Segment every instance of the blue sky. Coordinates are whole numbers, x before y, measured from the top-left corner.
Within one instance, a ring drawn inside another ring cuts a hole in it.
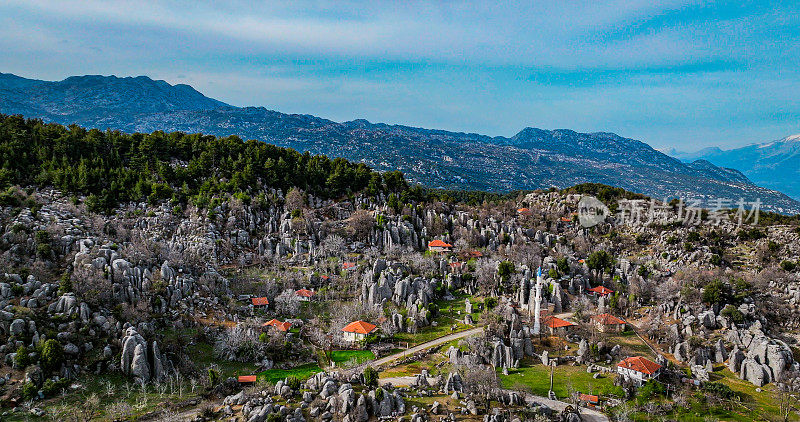
[[[257,105],[285,112],[313,114],[339,121],[363,118],[373,121],[508,136],[527,126],[613,132],[644,141],[656,147],[691,151],[711,145],[731,147],[772,140],[800,132],[800,5],[795,2],[760,2],[638,1],[562,1],[491,5],[487,2],[296,2],[277,3],[117,2],[6,0],[0,3],[0,71],[52,81],[83,74],[145,75],[173,83],[188,83],[207,95],[235,105]]]

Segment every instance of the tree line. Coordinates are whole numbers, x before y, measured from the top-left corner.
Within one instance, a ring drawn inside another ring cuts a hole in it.
[[[370,195],[401,193],[410,189],[401,172],[377,173],[362,163],[354,163],[342,158],[331,159],[325,156],[299,152],[253,140],[245,141],[236,136],[220,137],[198,134],[154,132],[149,134],[87,129],[74,125],[66,126],[45,123],[40,120],[0,114],[0,186],[6,188],[12,185],[26,186],[30,185],[51,186],[67,193],[87,196],[86,202],[91,211],[109,211],[124,201],[170,201],[175,204],[192,203],[202,208],[216,205],[229,195],[248,201],[262,197],[269,188],[281,189],[285,192],[294,187],[321,198],[336,198],[360,192]]]

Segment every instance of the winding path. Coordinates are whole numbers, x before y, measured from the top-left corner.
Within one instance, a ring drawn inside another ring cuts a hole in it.
[[[484,329],[482,326],[475,328],[447,335],[418,345],[397,353],[390,355],[366,363],[362,366],[370,366],[377,367],[406,356],[412,355],[420,351],[458,339],[482,333]]]

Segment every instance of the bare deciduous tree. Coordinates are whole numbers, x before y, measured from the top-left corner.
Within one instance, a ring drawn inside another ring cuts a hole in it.
[[[375,224],[375,219],[371,212],[364,210],[356,210],[347,221],[349,231],[354,238],[362,241],[367,240]]]

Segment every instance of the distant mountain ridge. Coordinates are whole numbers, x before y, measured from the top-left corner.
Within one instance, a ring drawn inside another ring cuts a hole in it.
[[[779,140],[765,143],[749,145],[744,147],[728,150],[723,150],[716,147],[707,148],[694,153],[684,153],[672,151],[671,155],[686,161],[699,159],[706,160],[718,166],[732,167],[738,169],[751,180],[755,183],[769,188],[782,191],[796,199],[800,199],[800,135],[792,135]]]
[[[260,107],[235,107],[205,96],[188,85],[173,85],[146,77],[78,76],[55,82],[38,81],[0,73],[0,113],[25,115],[59,123],[133,132],[168,131],[199,132],[222,136],[235,135],[310,152],[364,162],[378,170],[401,170],[410,180],[434,187],[483,190],[499,192],[521,189],[565,187],[584,182],[604,183],[659,198],[674,197],[699,199],[709,203],[715,198],[762,200],[768,209],[786,213],[800,213],[800,203],[779,192],[757,186],[736,170],[718,167],[707,160],[688,164],[655,150],[645,143],[610,133],[580,133],[565,129],[551,130],[526,128],[509,138],[370,122],[360,119],[341,123],[310,115],[286,114]]]

